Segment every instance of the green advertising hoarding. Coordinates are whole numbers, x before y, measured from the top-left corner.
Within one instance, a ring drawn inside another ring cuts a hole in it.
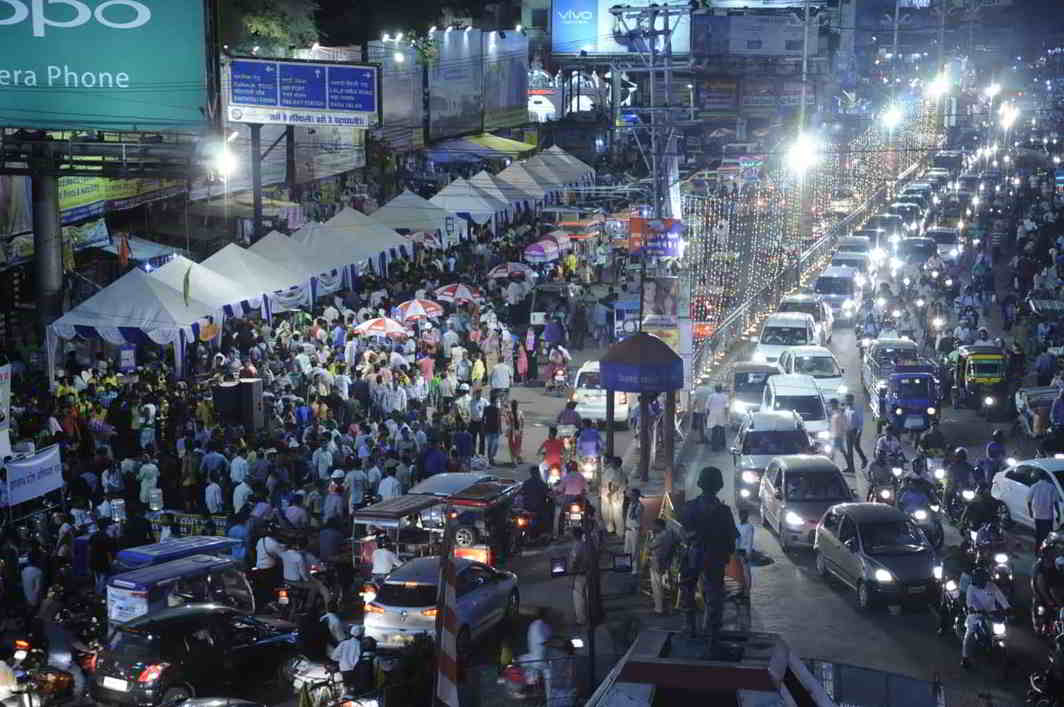
[[[0,5],[0,83],[0,126],[40,129],[115,130],[128,131],[195,130],[205,125],[207,108],[205,0],[1,0]]]

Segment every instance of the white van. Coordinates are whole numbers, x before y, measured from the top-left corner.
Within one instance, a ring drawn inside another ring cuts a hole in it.
[[[858,306],[862,298],[862,288],[859,278],[863,279],[857,271],[849,267],[832,265],[824,270],[814,283],[813,290],[826,303],[830,306],[835,320],[851,320],[856,314]]]
[[[792,312],[782,313],[778,312],[769,316],[764,323],[753,354],[753,361],[761,363],[776,363],[781,353],[786,349],[794,346],[813,345],[818,344],[816,324],[812,316],[808,313]]]
[[[600,372],[600,365],[598,361],[588,361],[581,366],[576,375],[573,392],[570,399],[576,403],[576,411],[582,419],[590,419],[598,423],[606,421],[606,405],[607,401],[606,392],[601,383]],[[629,417],[629,398],[627,393],[614,391],[613,422],[627,424]]]
[[[823,346],[802,346],[788,349],[782,353],[778,364],[784,374],[797,374],[808,375],[814,378],[815,382],[823,397],[827,400],[834,398],[841,400],[847,391],[844,385],[844,370],[831,350]]]
[[[821,449],[830,444],[829,422],[825,401],[815,380],[811,375],[798,374],[770,376],[764,390],[761,411],[794,411],[801,417],[812,442],[818,445]]]

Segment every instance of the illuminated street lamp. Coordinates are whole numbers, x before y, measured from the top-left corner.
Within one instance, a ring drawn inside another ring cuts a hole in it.
[[[985,95],[992,100],[997,96],[1001,89],[1001,85],[995,82],[989,85],[985,90]]]
[[[945,75],[939,74],[932,82],[928,84],[927,91],[928,96],[935,99],[939,98],[949,91],[949,82]]]
[[[885,126],[889,130],[893,131],[902,122],[903,114],[900,107],[896,105],[892,105],[883,114],[882,119]]]
[[[789,169],[797,174],[803,174],[818,163],[821,157],[821,145],[816,136],[804,132],[799,134],[786,151],[786,164]]]

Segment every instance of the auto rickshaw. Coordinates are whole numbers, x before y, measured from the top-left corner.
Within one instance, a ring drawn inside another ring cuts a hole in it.
[[[887,378],[887,387],[880,394],[880,402],[882,414],[877,417],[880,424],[887,422],[896,429],[916,435],[930,428],[932,423],[939,419],[941,399],[938,381],[935,376],[935,365],[898,365]]]
[[[957,348],[951,355],[953,359],[953,399],[955,407],[967,406],[986,416],[988,420],[1008,417],[1011,404],[1006,378],[1007,362],[1006,355],[1000,347],[992,345],[972,345]]]

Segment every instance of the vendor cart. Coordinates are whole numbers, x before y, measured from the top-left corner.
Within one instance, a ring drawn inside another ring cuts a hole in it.
[[[436,553],[439,536],[422,526],[422,513],[441,504],[441,499],[430,495],[408,494],[391,498],[355,511],[352,515],[353,532],[352,541],[352,561],[355,568],[368,567],[372,564],[372,556],[382,535],[390,538],[397,553],[402,560]]]

